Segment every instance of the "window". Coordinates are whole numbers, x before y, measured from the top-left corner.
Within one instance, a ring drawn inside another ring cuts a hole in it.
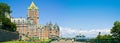
[[[24,25],[24,21],[23,19],[23,23]]]
[[[15,24],[15,19],[14,22]]]
[[[52,33],[51,31],[50,33]]]
[[[20,20],[18,20],[18,24],[20,24]]]

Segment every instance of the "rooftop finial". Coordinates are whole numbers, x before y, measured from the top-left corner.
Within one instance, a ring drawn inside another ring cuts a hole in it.
[[[38,7],[34,4],[33,0],[31,4],[29,8],[28,6],[28,9],[38,9]]]

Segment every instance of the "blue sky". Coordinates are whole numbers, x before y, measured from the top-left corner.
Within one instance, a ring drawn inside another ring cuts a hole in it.
[[[118,0],[0,0],[0,2],[4,2],[10,5],[11,6],[11,10],[14,12],[11,13],[12,17],[28,17],[26,16],[27,14],[27,9],[29,5],[30,5],[32,1],[36,4],[37,7],[38,5],[39,11],[39,23],[42,24],[46,24],[48,22],[58,23],[58,25],[64,29],[65,28],[66,30],[66,28],[70,30],[88,30],[86,31],[95,30],[103,30],[104,32],[104,29],[108,29],[108,30],[112,28],[114,21],[118,20],[119,22],[120,20],[120,1]],[[97,32],[95,32],[96,34],[97,36]],[[95,36],[94,34],[93,36]]]

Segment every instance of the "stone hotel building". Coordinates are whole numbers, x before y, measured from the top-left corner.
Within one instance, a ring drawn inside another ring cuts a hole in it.
[[[29,7],[28,6],[27,18],[11,18],[11,21],[16,24],[17,28],[17,32],[18,31],[20,35],[19,35],[21,39],[25,40],[23,39],[34,38],[45,39],[59,37],[60,35],[60,33],[59,26],[56,24],[53,25],[51,22],[44,25],[40,25],[38,22],[39,18],[39,14],[38,11],[39,13],[38,8],[34,3],[33,1]]]

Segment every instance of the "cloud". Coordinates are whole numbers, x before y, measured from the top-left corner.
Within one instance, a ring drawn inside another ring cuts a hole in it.
[[[110,29],[109,28],[103,29],[96,29],[86,30],[82,30],[70,28],[60,27],[61,38],[62,37],[74,37],[79,34],[82,34],[86,36],[87,37],[96,37],[97,36],[100,31],[102,35],[105,34],[109,34],[110,33]]]

